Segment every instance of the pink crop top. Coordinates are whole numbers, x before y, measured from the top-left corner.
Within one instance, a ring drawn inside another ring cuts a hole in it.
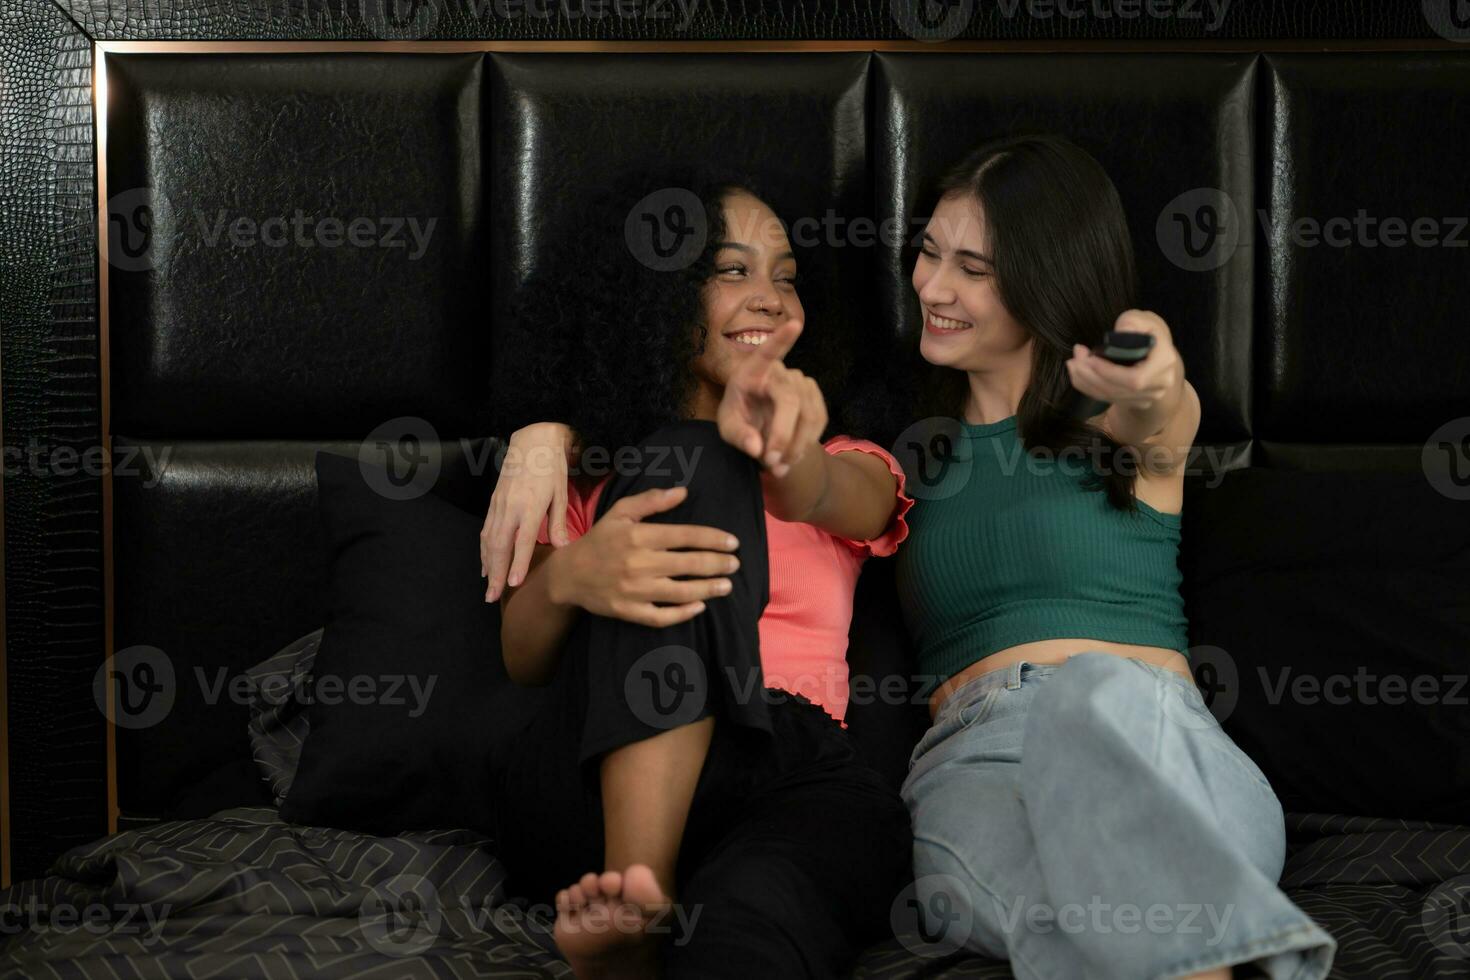
[[[849,672],[846,656],[856,582],[866,557],[892,555],[908,533],[905,515],[915,502],[904,491],[904,474],[893,456],[870,441],[836,435],[822,445],[826,452],[861,451],[881,457],[897,479],[897,507],[887,529],[879,537],[865,541],[842,538],[808,524],[782,521],[766,513],[770,597],[758,624],[762,669],[766,686],[797,693],[825,709],[833,718],[843,723],[849,698]],[[605,478],[584,498],[573,483],[568,483],[567,534],[572,541],[587,531],[593,522]],[[544,519],[537,541],[549,544],[549,533]]]

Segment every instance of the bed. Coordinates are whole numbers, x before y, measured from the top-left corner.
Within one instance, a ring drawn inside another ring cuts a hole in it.
[[[1204,408],[1197,467],[1189,476],[1183,561],[1196,670],[1226,728],[1264,768],[1287,806],[1291,851],[1282,887],[1340,942],[1333,977],[1414,978],[1470,975],[1470,716],[1452,694],[1470,645],[1470,543],[1454,448],[1470,435],[1463,254],[1303,250],[1271,232],[1299,215],[1350,215],[1366,200],[1383,213],[1437,215],[1461,200],[1470,67],[1463,54],[1212,50],[1193,53],[876,51],[529,53],[460,40],[435,47],[298,45],[290,50],[99,44],[98,193],[103,217],[102,428],[113,465],[105,497],[109,655],[92,712],[92,669],[69,687],[96,729],[107,714],[107,837],[26,827],[25,873],[1,893],[0,977],[567,977],[548,942],[548,909],[516,898],[484,826],[416,814],[408,828],[360,806],[318,823],[282,818],[284,794],[246,697],[230,696],[229,682],[268,662],[304,678],[305,637],[346,621],[340,565],[350,534],[324,520],[320,454],[421,453],[406,483],[459,513],[442,526],[479,528],[510,419],[498,409],[517,388],[505,323],[516,290],[535,268],[540,236],[604,173],[674,156],[723,154],[748,169],[794,159],[813,214],[910,224],[929,183],[982,132],[1041,127],[1067,132],[1113,172],[1133,225],[1149,304],[1169,319]],[[856,378],[880,378],[889,347],[910,324],[907,234],[861,244],[849,230],[808,306],[851,337]],[[884,562],[864,572],[850,652],[854,678],[907,680],[906,642]],[[848,721],[872,765],[896,784],[925,717],[921,704],[856,698]],[[1320,680],[1365,665],[1373,675],[1437,680],[1431,703],[1331,703],[1279,686],[1278,671]],[[860,978],[1006,977],[1007,966],[960,953],[932,958],[903,930],[854,965]],[[340,218],[335,248],[275,247],[264,220],[300,209],[313,229]],[[1176,221],[1228,206],[1246,219],[1202,253],[1170,235]],[[12,697],[50,698],[45,663],[11,652]],[[484,714],[509,730],[527,703],[492,677]],[[167,687],[166,706],[128,702],[130,680]],[[1398,327],[1390,358],[1371,347],[1382,322]],[[34,814],[46,814],[45,786],[19,781]],[[281,723],[271,734],[308,745],[317,734]],[[367,221],[358,247],[339,240],[356,218]],[[491,630],[491,606],[464,616]],[[1338,146],[1347,128],[1377,137]],[[972,131],[941,124],[962,114]]]

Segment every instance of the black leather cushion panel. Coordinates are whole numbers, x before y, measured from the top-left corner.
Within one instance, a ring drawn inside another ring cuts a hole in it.
[[[873,214],[866,149],[868,54],[711,54],[695,55],[489,55],[489,221],[494,282],[493,319],[498,326],[509,318],[516,292],[548,252],[546,237],[574,228],[580,204],[627,173],[655,173],[684,165],[745,175],[758,182],[771,205],[789,226],[808,218],[800,231],[793,227],[808,329],[841,331],[862,351],[883,327],[871,318],[871,246],[826,248],[821,223],[829,212],[846,222]],[[514,391],[523,375],[503,330],[497,329],[496,390]]]
[[[117,742],[120,806],[125,813],[158,816],[190,785],[226,763],[250,757],[246,701],[213,691],[223,671],[227,683],[239,683],[246,669],[327,620],[325,586],[330,553],[319,522],[313,454],[321,446],[351,455],[357,444],[260,440],[154,443],[114,437],[114,450],[115,650],[146,644],[164,652],[174,680],[156,709],[146,707],[134,716],[150,723],[142,728],[119,727]],[[477,441],[446,443],[438,454],[438,479],[414,484],[482,515],[494,480],[492,447]]]
[[[1288,811],[1427,819],[1470,823],[1470,684],[1466,653],[1470,643],[1470,532],[1463,502],[1440,493],[1420,474],[1308,473],[1250,469],[1230,474],[1213,490],[1187,480],[1181,567],[1195,674],[1230,735],[1261,765]]]
[[[882,54],[875,56],[875,178],[881,219],[903,218],[910,238],[922,231],[936,180],[984,139],[1021,131],[1052,131],[1068,137],[1097,158],[1117,185],[1132,230],[1144,307],[1157,311],[1169,323],[1203,407],[1202,440],[1238,439],[1249,435],[1250,337],[1252,298],[1250,248],[1242,248],[1215,271],[1187,271],[1170,261],[1155,234],[1160,215],[1178,196],[1200,187],[1221,188],[1249,209],[1253,188],[1251,123],[1254,59],[1249,54],[1150,55],[1144,71],[1137,59],[1124,55],[986,55]],[[883,250],[881,318],[889,325],[918,328],[918,307],[910,282],[913,252],[894,247]]]
[[[1281,239],[1257,235],[1264,249],[1258,268],[1265,300],[1258,341],[1258,437],[1281,441],[1360,442],[1420,442],[1447,420],[1464,415],[1470,383],[1470,344],[1466,343],[1466,310],[1470,305],[1470,227],[1466,227],[1465,163],[1470,147],[1470,60],[1455,54],[1383,53],[1367,54],[1271,55],[1261,65],[1267,116],[1263,121],[1262,204]],[[1292,222],[1308,219],[1322,229],[1334,218],[1340,222],[1326,233],[1293,241]],[[1421,229],[1421,241],[1458,242],[1457,247],[1415,245],[1411,234],[1415,220],[1433,221]],[[1398,231],[1383,226],[1392,217],[1403,224]],[[1362,211],[1363,234],[1355,227]],[[1335,248],[1327,239],[1349,243]]]
[[[1427,479],[1424,463],[1424,448],[1419,445],[1298,444],[1262,441],[1256,444],[1254,464],[1274,469],[1323,472],[1342,471],[1417,474]]]
[[[155,193],[151,246],[136,260],[115,259],[111,274],[112,419],[115,431],[214,437],[361,437],[379,423],[400,414],[424,415],[447,436],[483,432],[488,345],[481,231],[481,55],[322,54],[302,55],[109,55],[108,186],[114,222],[132,219],[145,186]],[[232,242],[231,226],[242,216],[262,226]],[[225,219],[215,245],[208,240],[222,211]],[[333,238],[329,219],[341,220]]]

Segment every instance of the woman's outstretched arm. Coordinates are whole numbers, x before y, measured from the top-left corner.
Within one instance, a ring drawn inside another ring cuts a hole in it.
[[[897,479],[881,458],[865,452],[851,451],[829,454],[818,445],[814,451],[807,450],[783,477],[777,478],[768,470],[761,473],[768,511],[782,520],[808,523],[836,536],[859,541],[874,539],[883,534],[898,506]]]
[[[864,452],[826,453],[819,440],[829,421],[825,400],[817,382],[796,369],[785,366],[783,360],[800,331],[782,327],[736,367],[726,385],[717,420],[724,439],[761,462],[766,511],[784,521],[809,523],[836,536],[863,541],[881,536],[898,506],[897,479],[883,460]]]

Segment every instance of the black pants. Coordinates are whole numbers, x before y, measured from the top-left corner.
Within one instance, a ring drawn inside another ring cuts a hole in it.
[[[708,601],[704,614],[661,630],[585,614],[569,638],[548,706],[524,729],[498,776],[497,844],[510,873],[512,893],[541,904],[588,871],[605,871],[598,766],[603,753],[710,715],[716,717],[710,748],[696,788],[676,871],[677,898],[691,927],[663,942],[666,975],[675,978],[828,978],[842,975],[859,949],[888,935],[890,906],[910,876],[911,831],[903,802],[858,758],[845,731],[821,708],[796,695],[763,687],[756,627],[768,595],[764,508],[756,463],[723,442],[713,423],[692,421],[663,428],[643,442],[637,464],[620,467],[599,501],[598,516],[626,494],[687,482],[691,490],[683,505],[650,520],[718,526],[738,536],[740,565],[731,594]]]

